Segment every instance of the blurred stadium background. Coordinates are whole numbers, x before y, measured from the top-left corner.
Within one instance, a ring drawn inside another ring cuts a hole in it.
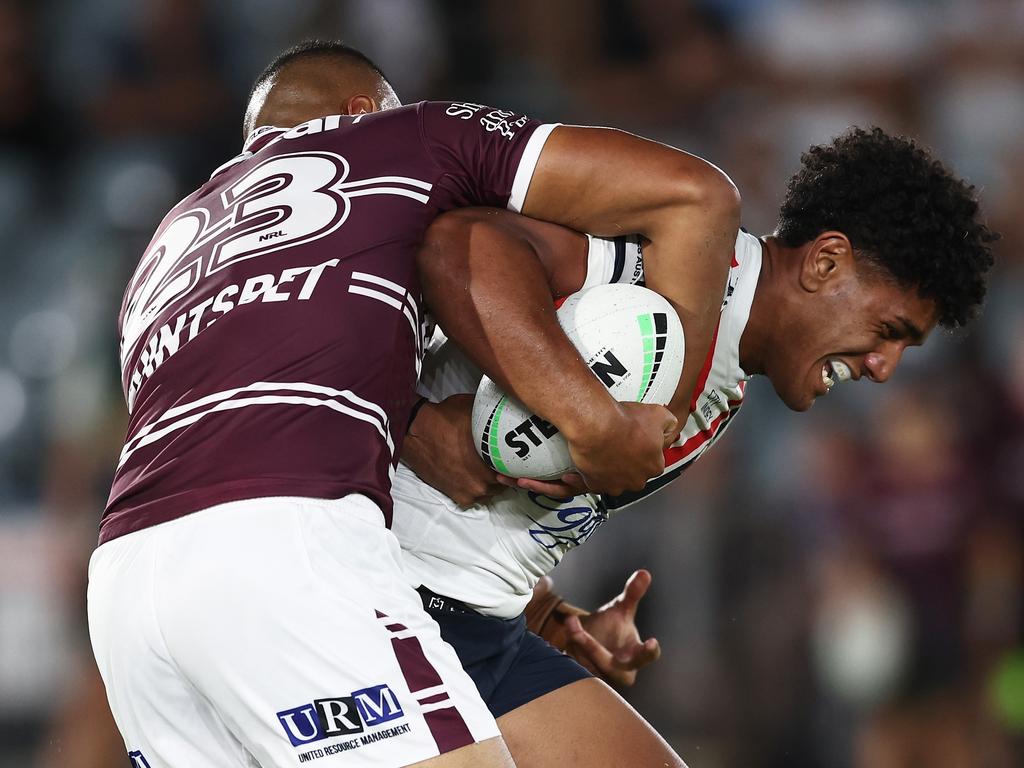
[[[665,656],[626,694],[694,768],[859,766],[998,767],[1024,766],[1024,259],[1024,215],[1018,188],[1024,176],[1024,5],[1020,0],[434,0],[0,0],[0,583],[0,767],[114,768],[90,757],[90,742],[102,741],[103,721],[68,729],[59,718],[81,705],[82,668],[90,659],[83,618],[84,574],[125,418],[116,370],[115,317],[125,280],[163,212],[239,148],[241,112],[251,79],[277,51],[308,36],[341,38],[377,59],[406,103],[434,96],[509,106],[543,119],[616,125],[709,157],[731,174],[743,193],[746,228],[770,233],[785,182],[803,149],[854,124],[873,124],[919,137],[980,188],[991,225],[1004,233],[984,315],[968,336],[938,338],[910,354],[889,386],[841,387],[805,416],[786,412],[764,381],[752,381],[747,406],[728,437],[680,481],[643,508],[614,519],[555,573],[558,589],[588,607],[615,593],[633,567],[649,567],[656,580],[640,616],[643,630],[660,638]]]

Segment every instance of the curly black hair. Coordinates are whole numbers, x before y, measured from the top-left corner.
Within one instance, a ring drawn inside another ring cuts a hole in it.
[[[986,274],[994,262],[989,245],[1000,237],[979,220],[979,206],[974,187],[959,179],[911,139],[889,135],[876,126],[870,130],[853,128],[827,145],[814,146],[801,156],[801,169],[790,179],[775,235],[785,246],[798,247],[828,230],[842,231],[849,239],[858,257],[880,267],[902,286],[916,289],[922,297],[936,301],[940,324],[948,329],[963,326],[974,316],[985,295]]]

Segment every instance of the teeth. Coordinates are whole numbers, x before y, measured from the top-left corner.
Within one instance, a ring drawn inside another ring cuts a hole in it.
[[[838,382],[846,381],[852,378],[852,373],[849,367],[843,362],[839,360],[831,360],[830,365],[834,380]]]
[[[840,360],[829,360],[822,368],[822,380],[828,391],[839,382],[847,381],[852,378],[852,373],[849,367],[845,363]]]

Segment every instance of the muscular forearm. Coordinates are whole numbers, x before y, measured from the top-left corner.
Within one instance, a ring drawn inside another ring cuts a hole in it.
[[[739,224],[739,195],[727,176],[711,164],[679,150],[610,129],[562,127],[553,131],[542,153],[522,210],[524,214],[599,235],[640,234],[650,241],[644,249],[645,283],[670,300],[680,317],[686,337],[686,358],[680,384],[670,408],[681,421],[687,413],[689,401],[715,330]]]
[[[439,218],[428,231],[420,258],[425,300],[440,325],[478,367],[487,372],[504,390],[531,407],[541,417],[559,426],[571,441],[580,433],[613,426],[615,403],[598,379],[593,375],[557,323],[548,275],[530,238],[516,225],[519,218],[481,208],[453,212]],[[553,396],[552,385],[557,380],[558,392]],[[574,247],[584,248],[577,240]]]

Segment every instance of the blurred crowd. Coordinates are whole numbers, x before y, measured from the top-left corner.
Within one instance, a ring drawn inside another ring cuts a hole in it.
[[[115,323],[124,283],[163,213],[240,148],[242,109],[254,76],[279,50],[310,36],[341,39],[377,60],[405,103],[427,98],[463,99],[513,108],[544,120],[616,125],[703,155],[730,173],[743,194],[745,227],[770,234],[787,180],[804,149],[858,123],[916,136],[978,187],[991,226],[1003,235],[984,313],[968,334],[941,334],[908,355],[892,383],[839,387],[808,414],[790,414],[756,378],[731,434],[679,481],[644,505],[614,519],[555,572],[557,588],[578,603],[591,606],[616,593],[633,567],[649,567],[655,583],[640,612],[641,630],[660,638],[665,656],[626,695],[694,768],[1010,767],[1024,765],[1024,296],[1024,214],[1016,187],[1024,178],[1024,1],[1002,0],[308,0],[0,0],[0,467],[0,767],[115,768],[89,758],[108,725],[99,712],[92,727],[71,732],[60,724],[82,701],[90,653],[84,625],[84,575],[126,420],[117,371]]]

